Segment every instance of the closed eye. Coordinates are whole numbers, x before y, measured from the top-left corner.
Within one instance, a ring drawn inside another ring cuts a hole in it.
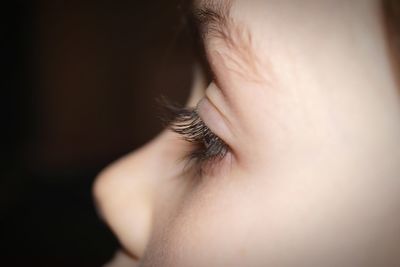
[[[210,174],[226,156],[230,151],[229,147],[221,138],[211,131],[207,125],[202,121],[195,108],[184,108],[169,104],[164,104],[167,113],[169,118],[168,127],[174,132],[180,135],[182,139],[190,143],[192,146],[191,150],[185,155],[184,159],[189,167],[198,175]]]

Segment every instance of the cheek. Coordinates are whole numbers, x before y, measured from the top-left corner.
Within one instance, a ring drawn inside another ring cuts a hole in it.
[[[170,218],[164,221],[170,222],[158,227],[148,250],[148,258],[157,258],[161,253],[163,266],[252,266],[250,262],[256,262],[262,258],[255,254],[259,245],[260,236],[265,230],[262,224],[256,222],[266,221],[266,217],[262,210],[262,202],[259,197],[262,193],[262,188],[250,184],[249,177],[231,177],[224,178],[216,177],[197,186],[183,199],[179,206],[170,214]]]

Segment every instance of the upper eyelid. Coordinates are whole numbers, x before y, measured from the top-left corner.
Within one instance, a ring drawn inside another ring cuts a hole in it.
[[[198,108],[201,102],[205,100],[209,101],[208,102],[216,111],[221,117],[221,119],[226,126],[227,124],[228,129],[234,129],[234,126],[232,122],[227,115],[228,112],[226,108],[224,110],[219,107],[222,105],[217,105],[210,99],[214,99],[219,97],[222,98],[227,98],[223,93],[225,92],[221,91],[223,90],[217,89],[212,92],[209,90],[213,90],[213,88],[209,88],[205,93],[205,97],[198,103],[197,108]],[[236,137],[235,135],[235,131],[231,131],[230,130],[231,134],[229,139],[233,139],[232,137]],[[216,87],[218,87],[218,83],[214,83]],[[214,97],[210,97],[210,93],[214,95]]]
[[[177,113],[174,119],[169,123],[169,128],[173,131],[182,136],[184,140],[194,144],[199,144],[205,147],[199,149],[195,149],[188,154],[187,154],[185,158],[188,163],[194,160],[195,164],[191,166],[195,168],[197,173],[201,174],[206,170],[212,169],[209,165],[213,165],[224,158],[230,151],[230,147],[203,122],[195,109],[177,108],[170,106],[166,108],[174,108],[173,112]]]

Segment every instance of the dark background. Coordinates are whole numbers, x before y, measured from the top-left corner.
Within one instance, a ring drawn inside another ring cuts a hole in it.
[[[97,217],[91,194],[91,186],[96,175],[109,163],[143,144],[156,134],[161,128],[154,99],[162,94],[182,104],[186,98],[191,80],[191,67],[193,60],[192,44],[184,25],[184,9],[178,1],[78,0],[61,1],[57,0],[25,1],[10,2],[1,8],[1,63],[3,67],[1,83],[1,132],[0,229],[0,266],[99,266],[111,257],[118,244],[107,228]]]

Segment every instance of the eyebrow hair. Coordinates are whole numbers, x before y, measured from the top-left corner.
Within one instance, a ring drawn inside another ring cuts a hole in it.
[[[223,1],[201,0],[198,5],[193,8],[193,13],[195,20],[199,27],[204,39],[210,36],[214,37],[218,37],[226,41],[230,41],[231,37],[231,33],[230,28],[232,23],[231,14],[232,0]]]
[[[246,26],[231,15],[231,11],[233,3],[233,0],[197,0],[198,4],[192,9],[192,14],[199,30],[202,38],[205,42],[209,40],[215,40],[219,41],[227,48],[226,50],[216,51],[224,60],[224,64],[229,70],[238,74],[247,80],[254,82],[266,81],[261,74],[259,64],[259,59],[255,53],[253,43],[253,38],[250,32]]]

